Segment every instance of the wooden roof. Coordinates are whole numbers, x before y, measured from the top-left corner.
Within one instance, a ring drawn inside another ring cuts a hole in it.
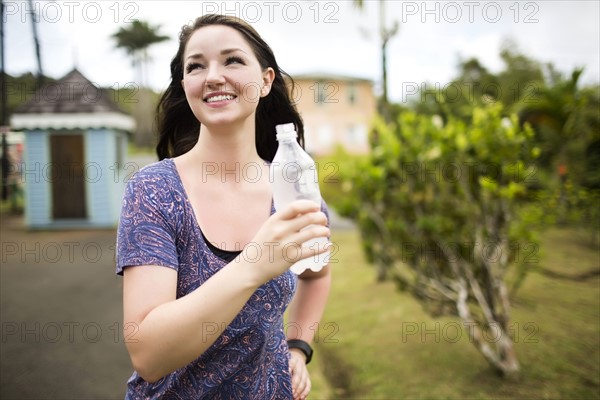
[[[83,113],[103,113],[112,112],[124,113],[110,97],[108,92],[98,87],[90,81],[75,68],[65,76],[56,82],[47,84],[37,90],[30,100],[15,110],[15,114],[46,114],[50,113],[54,114]]]

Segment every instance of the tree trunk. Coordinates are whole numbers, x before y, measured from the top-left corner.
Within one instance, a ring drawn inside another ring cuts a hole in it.
[[[467,330],[470,341],[484,357],[493,368],[508,379],[514,379],[518,376],[519,370],[519,365],[514,348],[514,345],[507,331],[507,325],[502,324],[497,321],[488,319],[487,323],[491,326],[494,326],[497,331],[493,337],[489,338],[485,335],[481,325],[477,323],[471,315],[467,302],[468,291],[466,282],[463,279],[456,303],[459,314]],[[495,350],[490,344],[490,342],[495,342]],[[484,310],[485,314],[485,306],[480,304]],[[501,299],[504,301],[508,299]]]
[[[154,132],[154,111],[152,103],[151,94],[149,90],[143,87],[140,87],[137,98],[138,100],[134,106],[134,117],[136,121],[136,129],[134,139],[136,146],[144,148],[153,148],[156,144],[156,138]]]

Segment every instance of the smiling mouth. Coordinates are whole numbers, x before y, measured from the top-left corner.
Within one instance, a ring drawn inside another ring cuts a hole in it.
[[[209,96],[203,100],[205,101],[203,102],[210,103],[228,101],[232,100],[236,98],[236,96],[228,94],[224,94],[222,95],[217,95]]]

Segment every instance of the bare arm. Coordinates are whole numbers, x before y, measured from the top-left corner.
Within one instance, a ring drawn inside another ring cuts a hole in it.
[[[289,308],[288,321],[288,339],[300,339],[310,343],[313,341],[315,332],[322,317],[329,293],[331,282],[331,270],[329,265],[328,265],[318,272],[307,270],[299,276],[297,291]]]
[[[196,359],[201,354],[215,341],[222,331],[234,318],[257,287],[248,273],[248,264],[232,262],[208,280],[198,289],[186,296],[176,299],[177,274],[174,270],[158,266],[142,266],[126,268],[124,272],[124,327],[136,323],[137,333],[131,336],[127,344],[134,368],[143,379],[152,382]]]
[[[331,279],[331,272],[328,264],[320,272],[306,271],[299,276],[297,292],[290,306],[288,318],[289,323],[287,331],[288,339],[301,339],[308,343],[312,342],[322,316],[329,292]],[[306,355],[299,349],[291,348],[290,371],[292,375],[292,387],[295,400],[306,398],[311,390],[311,381],[306,365]]]
[[[279,275],[290,267],[290,257],[282,253],[282,248],[295,253],[307,239],[329,235],[325,215],[318,210],[312,202],[298,201],[268,219],[253,239],[253,243],[261,245],[269,243],[271,248],[263,247],[262,256],[256,262],[248,263],[241,255],[191,293],[176,300],[177,272],[161,266],[140,266],[124,268],[124,326],[135,324],[137,330],[126,343],[134,368],[143,379],[152,382],[188,364],[208,349],[239,312],[255,290],[265,282]],[[303,258],[315,255],[314,250],[303,250]],[[307,225],[318,225],[302,230]],[[297,248],[292,248],[291,244],[297,244]]]

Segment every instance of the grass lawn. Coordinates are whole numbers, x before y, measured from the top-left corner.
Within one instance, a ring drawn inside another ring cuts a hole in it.
[[[582,281],[552,278],[538,273],[529,274],[513,302],[512,321],[516,350],[522,372],[517,381],[505,381],[494,373],[469,340],[458,318],[431,318],[410,295],[397,291],[392,283],[376,283],[374,269],[365,262],[357,231],[333,232],[340,250],[335,256],[337,262],[333,264],[334,282],[330,299],[315,346],[315,358],[311,366],[313,385],[311,399],[468,399],[600,399],[600,281],[598,276]],[[538,255],[540,266],[564,274],[575,274],[600,267],[600,250],[589,245],[577,231],[554,229],[544,233]]]

